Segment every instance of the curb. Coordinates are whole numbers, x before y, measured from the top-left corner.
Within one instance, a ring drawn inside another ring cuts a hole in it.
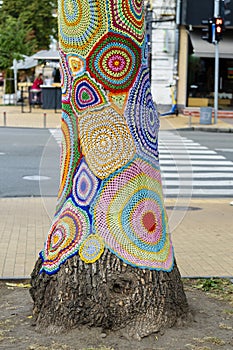
[[[29,276],[27,277],[0,277],[0,282],[5,283],[16,282],[21,283],[19,282],[23,283],[27,282],[30,283],[31,279],[31,277]]]
[[[207,132],[224,133],[233,133],[233,128],[224,127],[222,128],[213,128],[203,127],[195,126],[191,129],[193,129],[193,131],[202,131]]]
[[[177,131],[200,131],[205,132],[222,133],[233,133],[233,128],[212,128],[204,127],[194,126],[192,127],[184,127],[176,128]]]
[[[233,128],[212,128],[196,126],[187,127],[183,126],[185,127],[181,127],[175,128],[175,130],[180,131],[196,131],[222,133],[233,133]],[[0,129],[6,128],[10,129],[8,128],[29,129],[34,129],[47,130],[51,128],[56,128],[53,126],[49,127],[49,126],[44,127],[34,126],[21,126],[17,125],[13,126],[6,126],[0,125]],[[160,129],[160,131],[162,130],[164,129]],[[172,130],[174,130],[173,128]]]
[[[20,129],[36,129],[45,130],[52,129],[56,129],[56,127],[45,127],[29,126],[17,126],[19,125],[11,126],[13,125],[9,126],[6,126],[0,125],[0,129],[17,129],[15,128]]]

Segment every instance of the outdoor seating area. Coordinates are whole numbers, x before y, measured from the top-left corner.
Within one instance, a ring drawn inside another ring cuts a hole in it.
[[[14,60],[13,64],[10,70],[11,72],[9,77],[5,77],[5,84],[3,83],[1,87],[1,104],[8,105],[21,105],[21,110],[23,114],[26,110],[30,112],[32,108],[50,109],[56,111],[61,109],[61,94],[60,75],[58,65],[59,67],[59,51],[52,49],[48,50],[42,50],[38,52],[30,57],[25,56],[19,61]],[[8,85],[8,89],[6,89],[6,85]],[[9,92],[9,84],[11,88]]]
[[[20,97],[17,102],[22,106],[22,112],[24,109],[24,107],[34,108],[37,107],[44,109],[52,109],[56,111],[61,109],[61,89],[59,83],[54,83],[51,85],[42,85],[40,90],[32,89],[32,83],[19,83],[18,88],[20,92]]]

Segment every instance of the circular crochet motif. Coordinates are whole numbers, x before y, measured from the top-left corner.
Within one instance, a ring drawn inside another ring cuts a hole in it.
[[[51,228],[45,245],[45,249],[40,253],[43,263],[41,270],[42,273],[43,269],[47,274],[53,274],[58,271],[60,267],[67,259],[71,257],[77,253],[80,246],[90,232],[90,227],[89,218],[87,213],[81,209],[76,207],[72,201],[68,200],[58,218],[56,218]]]
[[[79,254],[81,259],[86,263],[93,263],[97,261],[100,258],[104,251],[104,244],[103,240],[100,236],[93,234],[91,235],[89,235],[87,239],[84,241],[79,250]]]
[[[73,51],[78,52],[81,56],[86,57],[86,56],[92,47],[105,33],[107,29],[106,8],[105,1],[99,0],[65,0],[67,1],[58,0],[59,24],[59,36],[61,48],[67,53]]]
[[[62,100],[63,103],[69,103],[70,99],[71,91],[70,92],[71,81],[71,77],[69,71],[68,65],[67,64],[66,57],[62,50],[60,50],[60,66],[61,82]]]
[[[80,141],[82,152],[88,165],[91,170],[98,178],[103,179],[107,177],[117,169],[125,165],[128,161],[132,159],[135,153],[135,149],[134,142],[125,121],[126,120],[113,109],[109,107],[95,113],[87,113],[84,115],[80,115],[78,124]]]
[[[123,169],[118,171],[107,180],[104,181],[99,191],[99,195],[92,207],[93,218],[94,218],[93,226],[96,233],[103,237],[105,244],[111,251],[128,264],[142,268],[170,271],[173,266],[173,251],[168,230],[167,217],[164,207],[161,182],[159,169],[152,166],[144,160],[137,158]]]
[[[87,69],[94,78],[98,81],[108,90],[114,92],[120,91],[121,92],[128,91],[131,86],[132,86],[135,79],[141,63],[141,51],[137,45],[129,38],[123,36],[116,33],[108,33],[93,47],[87,59]]]
[[[80,75],[84,72],[86,68],[86,64],[84,59],[76,54],[68,54],[67,57],[68,65],[70,69],[72,76],[75,77]]]
[[[129,36],[140,45],[143,41],[145,28],[144,25],[144,13],[143,8],[144,4],[144,0],[108,0],[110,8],[110,26],[111,30],[116,31]]]
[[[99,182],[98,180],[93,174],[88,167],[84,160],[82,160],[73,179],[73,185],[72,192],[73,198],[76,204],[84,207],[89,205],[96,194],[98,188]]]
[[[72,186],[72,182],[70,180],[73,176],[76,167],[79,162],[81,157],[77,138],[77,132],[76,128],[77,128],[74,118],[72,118],[68,112],[63,111],[62,114],[61,131],[62,129],[62,140],[61,145],[62,147],[60,163],[61,172],[60,181],[60,185],[58,193],[57,210],[59,210],[63,204],[71,190]]]
[[[136,143],[137,150],[139,154],[141,154],[151,160],[152,159],[158,162],[158,137],[159,121],[158,116],[152,97],[150,89],[149,71],[147,68],[143,68],[140,73],[133,87],[130,92],[127,107],[125,112],[125,116],[133,137]]]
[[[74,111],[79,114],[84,112],[90,108],[95,108],[97,109],[102,107],[108,103],[106,99],[105,94],[99,85],[86,73],[74,80],[72,90],[71,104]]]

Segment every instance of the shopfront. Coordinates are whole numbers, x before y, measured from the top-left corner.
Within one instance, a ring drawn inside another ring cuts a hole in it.
[[[215,46],[201,39],[201,30],[196,29],[189,33],[189,38],[188,63],[187,86],[187,101],[186,105],[189,107],[210,106],[214,106],[214,92],[215,70]],[[228,31],[225,36],[223,41],[219,43],[219,101],[219,109],[228,110],[233,110],[233,31]]]
[[[177,94],[177,103],[180,109],[186,107],[201,107],[214,106],[215,76],[215,45],[202,39],[203,33],[203,27],[202,20],[207,20],[214,17],[214,6],[215,2],[212,0],[181,0],[181,14],[179,20],[180,23],[179,28],[180,41],[179,56],[179,76]],[[219,52],[218,101],[220,110],[233,110],[233,0],[226,2],[222,0],[219,4],[219,9],[221,16],[225,18],[226,29],[223,35],[223,39],[219,43]]]

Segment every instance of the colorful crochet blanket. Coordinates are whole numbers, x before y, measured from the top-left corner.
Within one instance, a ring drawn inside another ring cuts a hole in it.
[[[144,269],[172,271],[174,259],[168,226],[168,222],[164,205],[158,154],[158,134],[159,124],[158,115],[151,95],[143,0],[58,0],[58,10],[62,99],[62,119],[61,124],[63,136],[62,141],[60,186],[55,216],[44,248],[40,255],[43,261],[41,272],[52,274],[56,273],[65,261],[76,254],[86,263],[96,263],[106,248],[127,264]]]

